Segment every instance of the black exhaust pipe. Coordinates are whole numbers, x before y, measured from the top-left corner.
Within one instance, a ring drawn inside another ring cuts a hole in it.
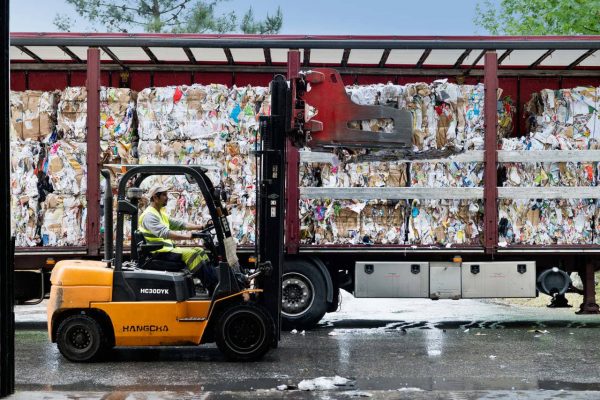
[[[105,180],[104,205],[104,259],[110,269],[112,262],[114,256],[113,249],[113,200],[111,178],[110,171],[107,169],[102,169],[101,173]]]

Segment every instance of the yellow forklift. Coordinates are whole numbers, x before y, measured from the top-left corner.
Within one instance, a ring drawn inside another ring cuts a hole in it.
[[[269,262],[256,263],[248,276],[241,273],[236,254],[236,248],[227,219],[227,211],[221,203],[221,194],[206,175],[206,169],[199,166],[130,166],[119,182],[118,190],[115,250],[113,255],[112,197],[109,170],[101,171],[107,183],[104,201],[105,261],[77,260],[63,260],[56,265],[51,276],[52,286],[47,310],[49,336],[64,357],[75,363],[103,359],[114,346],[144,346],[197,345],[214,342],[229,360],[259,360],[271,347],[276,347],[279,337],[279,317],[262,304],[263,290],[258,288],[247,289],[244,284],[252,279],[256,282],[269,278],[272,268]],[[155,175],[182,176],[198,186],[198,192],[202,194],[214,223],[208,230],[193,233],[192,237],[202,240],[212,262],[218,270],[219,281],[212,295],[197,293],[194,280],[183,264],[153,259],[152,252],[162,245],[146,243],[137,229],[139,205],[143,192],[140,186],[145,179]],[[130,260],[124,260],[124,225],[130,219],[133,236]]]

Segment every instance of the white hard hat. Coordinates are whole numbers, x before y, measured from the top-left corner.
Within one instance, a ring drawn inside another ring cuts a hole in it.
[[[157,184],[150,188],[150,189],[148,192],[148,196],[151,200],[153,196],[158,193],[166,192],[169,190],[166,186],[159,184]]]

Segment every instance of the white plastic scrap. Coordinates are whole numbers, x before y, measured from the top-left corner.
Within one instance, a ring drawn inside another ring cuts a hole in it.
[[[333,390],[337,387],[346,385],[350,380],[336,375],[337,376],[331,377],[320,377],[310,380],[302,380],[298,385],[298,389],[303,391],[326,390]]]

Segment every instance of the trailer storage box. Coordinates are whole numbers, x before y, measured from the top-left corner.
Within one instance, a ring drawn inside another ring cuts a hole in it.
[[[515,261],[513,262],[471,262],[462,264],[462,298],[468,298],[522,297],[536,297],[536,262],[531,262]]]
[[[358,298],[378,297],[403,298],[423,298],[428,297],[429,287],[429,264],[425,262],[357,262],[355,268],[355,280],[356,284],[355,289],[354,296]]]

